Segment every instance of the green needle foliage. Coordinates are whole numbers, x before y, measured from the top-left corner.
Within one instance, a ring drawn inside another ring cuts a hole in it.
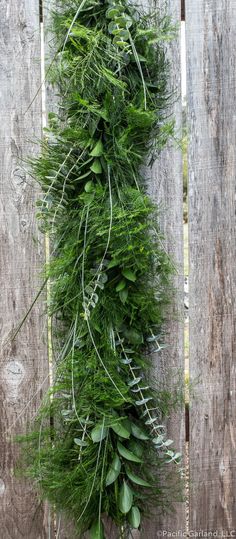
[[[141,166],[153,162],[173,131],[173,123],[167,121],[169,98],[167,89],[168,69],[163,41],[170,39],[174,31],[166,17],[158,20],[139,12],[128,0],[58,0],[53,16],[53,29],[57,53],[51,71],[52,80],[58,87],[60,98],[58,113],[50,115],[50,124],[41,147],[41,155],[30,163],[44,195],[38,204],[42,229],[49,234],[54,253],[46,269],[46,277],[51,283],[49,315],[53,317],[53,337],[55,360],[54,383],[39,413],[34,430],[27,438],[27,469],[30,476],[35,478],[44,496],[57,508],[73,518],[79,536],[88,530],[92,539],[104,539],[103,516],[108,515],[119,528],[122,537],[140,526],[142,516],[151,512],[152,507],[168,508],[167,484],[162,482],[171,462],[177,463],[180,456],[171,449],[162,423],[169,398],[149,381],[150,355],[161,351],[163,321],[170,298],[173,267],[163,247],[156,208],[149,199]]]

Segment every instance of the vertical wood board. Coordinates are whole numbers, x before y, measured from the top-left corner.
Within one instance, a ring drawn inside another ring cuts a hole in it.
[[[1,335],[1,349],[0,370],[1,428],[0,451],[1,455],[0,492],[1,503],[0,520],[1,537],[5,539],[47,539],[48,535],[48,515],[46,510],[37,498],[32,483],[15,477],[15,469],[19,454],[19,447],[14,441],[15,434],[24,433],[26,425],[33,419],[38,408],[42,394],[48,383],[47,351],[45,329],[42,314],[43,303],[39,300],[15,340],[11,342],[11,336],[30,306],[41,285],[39,275],[42,267],[44,244],[38,236],[35,220],[35,183],[25,170],[26,166],[22,160],[35,153],[35,147],[31,140],[41,136],[41,100],[40,93],[28,110],[29,106],[40,86],[40,53],[39,4],[38,0],[2,0],[0,4],[0,83],[1,105],[0,161],[1,175],[0,217],[1,240],[0,244],[1,256],[0,274],[1,292],[0,319]]]
[[[182,157],[181,149],[175,142],[171,142],[161,153],[151,170],[147,170],[148,185],[149,193],[153,201],[163,208],[160,215],[161,225],[165,239],[164,244],[174,263],[177,270],[177,274],[174,280],[175,292],[175,299],[170,311],[170,320],[166,327],[166,343],[168,347],[157,357],[153,357],[154,373],[158,380],[168,387],[175,388],[179,380],[184,388],[184,316],[183,312],[184,286],[183,263],[183,190]],[[182,118],[181,83],[180,32],[181,10],[181,4],[179,0],[164,1],[160,0],[142,0],[142,4],[152,13],[159,10],[161,15],[168,14],[177,26],[176,39],[166,45],[170,68],[169,74],[170,78],[169,87],[173,95],[173,105],[169,108],[175,123],[176,138],[181,138]],[[146,522],[141,535],[142,539],[155,539],[159,533],[172,533],[178,531],[180,538],[186,527],[185,518],[185,506],[183,502],[175,503],[175,511],[168,515],[160,516],[157,509],[156,514]],[[182,452],[184,464],[185,444],[185,416],[183,407],[172,414],[167,426],[168,432],[168,437],[174,440],[175,450]],[[170,492],[170,499],[176,495]]]
[[[190,372],[194,389],[190,409],[190,529],[199,532],[215,532],[219,537],[236,529],[235,495],[236,489],[235,415],[236,403],[236,336],[235,313],[236,281],[235,265],[236,255],[236,209],[235,205],[236,171],[236,125],[235,106],[236,100],[235,77],[236,53],[235,43],[236,35],[236,5],[234,1],[224,2],[220,0],[186,0],[186,14],[188,83],[189,163],[190,280]]]

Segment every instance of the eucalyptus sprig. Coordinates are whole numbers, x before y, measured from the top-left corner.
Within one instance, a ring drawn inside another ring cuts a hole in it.
[[[74,520],[79,535],[89,530],[92,539],[104,539],[103,516],[108,515],[120,529],[122,537],[131,529],[140,527],[142,516],[157,505],[165,509],[169,503],[163,478],[170,462],[178,462],[180,455],[169,448],[173,442],[168,439],[163,425],[164,409],[160,393],[149,380],[150,362],[148,353],[159,353],[162,347],[163,321],[171,297],[173,266],[164,249],[158,223],[157,209],[146,194],[146,185],[141,166],[154,160],[173,131],[173,121],[168,122],[168,64],[163,43],[174,32],[169,19],[157,17],[156,25],[127,0],[57,0],[57,8],[52,13],[54,44],[57,53],[51,71],[51,79],[60,95],[58,114],[49,114],[49,124],[39,157],[31,161],[32,170],[44,193],[37,206],[42,229],[49,234],[55,252],[45,270],[46,278],[52,284],[48,315],[53,317],[53,334],[56,362],[56,372],[53,385],[39,413],[34,430],[27,437],[27,473],[34,477],[44,497]]]

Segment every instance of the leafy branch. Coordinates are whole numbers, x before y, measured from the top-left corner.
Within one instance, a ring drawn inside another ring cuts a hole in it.
[[[74,520],[78,536],[89,530],[91,539],[104,539],[103,514],[108,515],[118,527],[122,538],[128,537],[132,529],[140,527],[144,517],[157,505],[166,510],[170,502],[168,491],[169,463],[178,464],[180,455],[171,449],[172,440],[168,439],[163,423],[169,411],[162,393],[150,385],[150,353],[159,353],[164,346],[158,342],[172,294],[173,264],[165,250],[158,222],[158,210],[147,195],[142,166],[155,160],[174,130],[173,120],[167,121],[169,114],[168,66],[164,44],[174,33],[171,21],[157,13],[149,17],[127,0],[57,0],[52,16],[53,47],[56,51],[49,69],[50,78],[60,96],[58,113],[49,115],[49,124],[42,142],[40,155],[30,160],[31,172],[41,186],[42,196],[37,205],[41,229],[49,235],[53,251],[45,271],[45,283],[50,282],[48,313],[51,317],[55,359],[53,384],[39,409],[35,423],[23,441],[28,449],[24,453],[26,474],[33,477],[43,494],[54,506]]]

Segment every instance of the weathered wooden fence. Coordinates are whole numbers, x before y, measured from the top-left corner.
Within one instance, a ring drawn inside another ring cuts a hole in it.
[[[189,135],[190,327],[190,376],[193,388],[190,392],[190,426],[189,457],[184,464],[191,477],[186,493],[190,493],[189,517],[186,518],[185,503],[177,503],[175,514],[146,522],[140,538],[187,536],[208,537],[236,536],[236,433],[235,426],[236,395],[235,391],[236,373],[235,305],[236,285],[236,207],[236,91],[235,87],[236,59],[236,4],[234,0],[186,0],[187,74],[188,129]],[[36,150],[31,141],[41,136],[42,120],[40,45],[40,25],[42,13],[39,0],[0,0],[0,75],[1,121],[0,165],[1,171],[1,244],[0,280],[1,284],[0,323],[1,329],[0,399],[1,405],[0,539],[54,539],[54,521],[47,507],[39,502],[31,484],[16,478],[13,471],[18,456],[14,437],[34,415],[48,383],[47,328],[43,317],[44,297],[39,300],[13,344],[10,338],[19,321],[23,317],[40,286],[38,275],[43,263],[45,249],[44,242],[37,232],[34,204],[37,193],[34,181],[25,173],[22,159]],[[176,302],[172,319],[167,329],[169,347],[154,367],[159,375],[175,377],[184,370],[184,325],[183,304],[184,288],[183,265],[182,158],[180,148],[174,144],[165,150],[149,174],[149,191],[155,201],[161,201],[166,208],[162,224],[167,240],[167,248],[174,258],[178,268]],[[180,35],[168,49],[172,72],[171,87],[176,89],[177,99],[173,105],[178,136],[181,132],[182,105],[181,97]],[[183,409],[170,419],[169,431],[177,449],[185,453],[185,415]],[[141,0],[149,8],[168,9],[175,21],[181,20],[181,0]],[[58,538],[69,539],[70,532],[63,523]],[[115,532],[110,532],[111,539],[115,538]]]
[[[235,264],[236,256],[236,148],[235,83],[236,49],[235,45],[236,31],[236,4],[234,0],[223,2],[219,0],[187,0],[186,6],[189,127],[189,170],[190,250],[190,371],[192,379],[199,382],[196,386],[196,398],[192,400],[190,411],[190,477],[191,481],[190,506],[190,529],[203,530],[236,533],[236,454],[235,450],[236,404],[236,312],[235,308],[236,280]]]

